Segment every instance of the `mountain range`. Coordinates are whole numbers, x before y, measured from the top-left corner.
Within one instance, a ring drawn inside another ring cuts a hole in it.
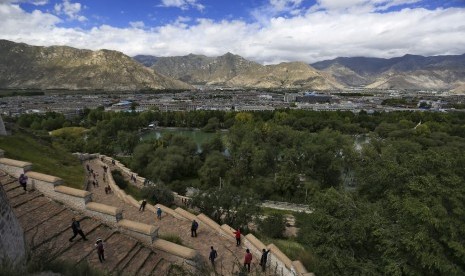
[[[183,82],[166,77],[142,65],[120,52],[108,50],[101,50],[97,51],[83,50],[65,46],[53,46],[49,47],[31,46],[26,44],[13,42],[5,40],[0,40],[0,88],[15,88],[62,89],[78,90],[82,89],[89,90],[97,89],[110,90],[170,89],[188,89],[192,87]]]
[[[461,55],[437,56],[426,57],[417,55],[407,55],[400,57],[387,59],[379,58],[355,57],[350,58],[344,57],[313,63],[312,66],[317,69],[328,73],[345,86],[361,86],[366,88],[389,89],[449,89],[464,92],[463,88],[465,84],[465,54]]]
[[[134,59],[150,67],[161,74],[195,85],[207,85],[233,87],[256,88],[297,88],[321,90],[330,90],[344,88],[333,77],[323,72],[316,70],[309,65],[302,62],[290,62],[264,66],[258,63],[244,59],[243,57],[230,53],[226,53],[225,55],[214,57],[190,54],[185,56],[169,57],[154,57],[150,59],[146,56],[136,56]]]
[[[407,55],[390,59],[362,57],[343,57],[318,62],[308,65],[301,62],[290,62],[264,66],[227,52],[224,56],[212,57],[190,54],[186,56],[167,57],[135,56],[134,59],[162,74],[178,79],[191,84],[232,86],[264,88],[300,88],[320,90],[329,90],[356,87],[376,89],[428,89],[451,90],[457,92],[465,92],[465,55],[434,56],[428,57],[416,55]]]
[[[387,59],[362,57],[344,57],[307,64],[303,62],[288,62],[272,65],[263,65],[231,53],[216,57],[191,54],[185,56],[159,57],[149,55],[130,57],[118,51],[106,50],[91,51],[64,46],[42,47],[0,40],[0,88],[21,88],[87,90],[127,90],[156,89],[191,89],[195,85],[253,88],[324,90],[337,90],[354,87],[378,89],[442,89],[460,93],[465,93],[465,55],[428,57],[412,55]]]

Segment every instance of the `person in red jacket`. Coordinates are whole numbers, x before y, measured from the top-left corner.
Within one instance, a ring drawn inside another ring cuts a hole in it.
[[[234,232],[236,240],[236,246],[240,246],[241,242],[241,233],[239,228],[238,227],[237,231]]]
[[[251,254],[249,249],[246,249],[246,252],[244,260],[244,268],[247,268],[247,271],[250,272],[250,267],[252,259],[252,254]]]

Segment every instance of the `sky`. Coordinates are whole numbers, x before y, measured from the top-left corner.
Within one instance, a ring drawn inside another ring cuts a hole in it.
[[[429,55],[465,54],[465,0],[131,0],[0,0],[0,38],[39,46],[62,45],[94,50],[103,49],[118,50],[130,56],[141,54],[159,56],[180,56],[192,53],[210,56],[219,56],[229,52],[263,64],[275,64],[280,62],[301,61],[309,63],[343,56],[347,57],[360,56],[389,58],[408,54]]]

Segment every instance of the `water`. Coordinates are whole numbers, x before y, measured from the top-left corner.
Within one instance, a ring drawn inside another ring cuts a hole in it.
[[[190,138],[196,143],[198,151],[200,152],[202,151],[201,146],[204,143],[211,140],[217,133],[208,133],[197,130],[182,129],[174,128],[162,128],[151,131],[145,133],[141,136],[142,140],[153,139],[157,139],[161,138],[165,134],[171,134]]]

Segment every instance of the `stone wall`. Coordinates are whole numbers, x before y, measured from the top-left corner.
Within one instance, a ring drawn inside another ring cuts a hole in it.
[[[9,204],[9,202],[5,192],[2,186],[0,184],[0,263],[4,260],[8,259],[14,263],[17,263],[23,260],[26,252],[25,247],[25,241],[23,231],[18,220],[15,216]]]

